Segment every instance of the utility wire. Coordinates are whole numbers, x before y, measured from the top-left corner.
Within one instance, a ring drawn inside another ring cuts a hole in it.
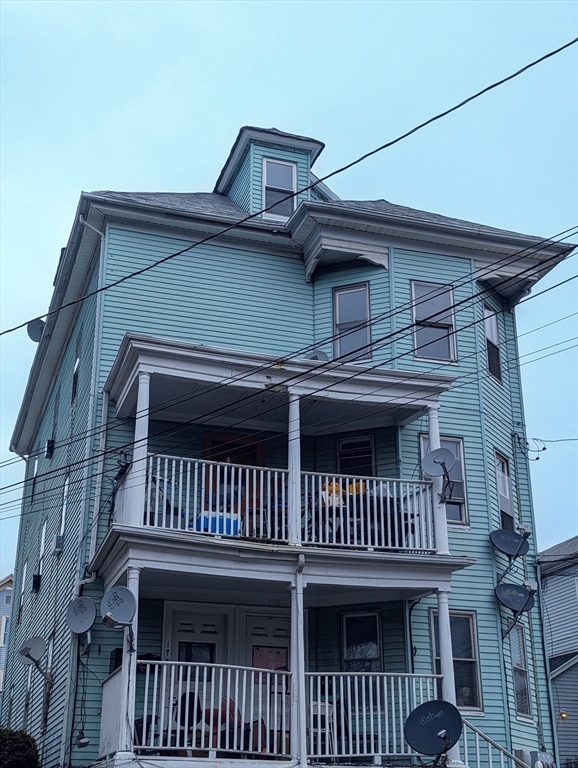
[[[359,164],[369,158],[391,147],[431,124],[458,110],[481,96],[515,78],[548,59],[560,53],[578,42],[578,37],[531,62],[515,72],[484,88],[450,108],[439,113],[392,140],[366,153],[354,160],[293,193],[253,214],[248,215],[215,233],[207,236],[185,248],[166,256],[152,264],[135,271],[107,285],[90,292],[79,298],[69,302],[34,319],[45,318],[57,313],[64,309],[84,301],[89,298],[146,272],[205,243],[220,237],[239,226],[260,216],[275,207],[280,203],[293,198],[312,189],[321,183]],[[18,325],[0,332],[0,336],[13,332],[27,325],[32,320],[28,320]]]

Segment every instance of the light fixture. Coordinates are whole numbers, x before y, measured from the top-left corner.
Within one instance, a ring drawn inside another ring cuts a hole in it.
[[[84,735],[83,729],[79,730],[75,740],[75,743],[78,748],[85,748],[90,744],[90,740]]]
[[[564,720],[568,718],[568,714],[565,709],[562,709],[560,712],[560,717],[563,721]]]

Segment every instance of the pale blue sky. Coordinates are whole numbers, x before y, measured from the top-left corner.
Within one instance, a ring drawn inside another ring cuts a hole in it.
[[[31,2],[2,1],[1,215],[2,219],[1,328],[9,327],[46,311],[60,249],[66,243],[80,190],[210,191],[241,124],[274,127],[323,139],[327,146],[315,169],[319,176],[330,171],[576,36],[578,6],[574,1],[496,2],[241,2]],[[551,236],[577,223],[577,57],[576,46],[471,105],[332,181],[332,186],[342,198],[382,199],[530,234]],[[547,440],[577,436],[576,377],[578,364],[575,349],[523,367],[528,433]],[[577,533],[577,443],[552,443],[532,467],[539,545],[543,549]],[[12,458],[7,449],[35,348],[23,329],[2,339],[1,461]],[[520,307],[518,318],[520,334],[578,309],[576,280]],[[522,355],[576,336],[576,317],[521,338]],[[1,522],[0,576],[13,568],[18,519]],[[545,279],[539,289],[577,273],[576,256]],[[22,464],[3,470],[2,486],[22,479]],[[0,519],[16,514],[6,509]]]

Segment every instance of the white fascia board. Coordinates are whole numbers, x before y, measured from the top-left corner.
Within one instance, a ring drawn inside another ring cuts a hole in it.
[[[445,375],[376,368],[363,369],[359,365],[334,363],[321,364],[310,360],[285,360],[267,355],[192,344],[135,334],[126,334],[122,342],[104,388],[116,404],[118,413],[122,410],[139,372],[253,389],[262,389],[288,386],[292,393],[347,401],[353,399],[362,403],[394,403],[398,405],[411,404],[415,407],[424,407],[437,401],[441,393],[449,389],[455,377]],[[416,382],[424,394],[418,401],[415,396]]]
[[[550,673],[550,679],[553,679],[565,672],[572,667],[578,663],[578,654],[570,659]]]

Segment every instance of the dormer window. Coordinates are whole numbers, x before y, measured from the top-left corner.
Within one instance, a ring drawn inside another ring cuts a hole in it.
[[[279,220],[285,220],[289,218],[295,209],[295,198],[284,200],[287,196],[297,191],[296,182],[296,164],[265,158],[263,162],[263,208],[274,206],[263,214],[264,217]]]

